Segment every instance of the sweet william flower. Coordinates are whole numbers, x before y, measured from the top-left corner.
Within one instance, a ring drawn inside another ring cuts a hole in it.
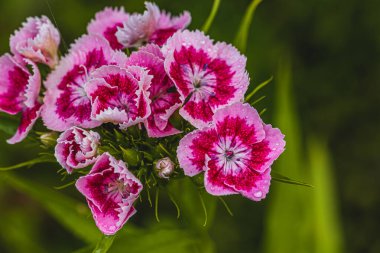
[[[117,66],[103,66],[92,73],[91,78],[86,85],[85,90],[88,96],[91,100],[92,108],[92,117],[101,122],[111,122],[117,124],[121,124],[122,129],[144,121],[151,114],[149,95],[147,92],[151,82],[152,76],[148,74],[146,70],[137,66],[132,66],[125,68]]]
[[[75,169],[83,168],[92,164],[96,161],[98,148],[100,137],[98,133],[91,131],[87,131],[83,129],[76,127],[72,127],[61,134],[57,140],[57,143],[55,149],[55,157],[62,167],[66,169],[68,173],[72,173],[74,168]]]
[[[11,36],[10,40],[10,44],[11,52],[15,55],[20,55],[35,62],[38,62],[46,64],[51,67],[54,67],[58,61],[58,57],[57,53],[60,41],[60,36],[59,32],[49,19],[45,16],[40,17],[29,17],[23,24],[21,28],[15,32],[15,34]]]
[[[285,143],[283,134],[278,129],[263,123],[257,111],[248,104],[237,103],[218,110],[214,115],[212,124],[205,128],[187,134],[180,142],[177,150],[177,154],[180,166],[184,169],[185,175],[193,176],[205,170],[204,184],[207,191],[213,195],[219,195],[240,194],[254,201],[258,201],[264,198],[269,191],[270,181],[270,172],[272,164],[284,150]]]
[[[153,3],[145,2],[146,10],[143,14],[132,14],[124,24],[122,28],[118,28],[118,32],[116,34],[118,41],[126,47],[138,47],[145,43],[153,43],[162,46],[170,36],[174,34],[176,31],[181,30],[187,27],[191,20],[190,13],[186,12],[177,17],[171,17],[171,15],[159,9],[158,6]]]
[[[38,99],[41,83],[41,77],[37,66],[30,60],[15,61],[17,60],[9,54],[6,54],[0,57],[0,111],[13,115],[21,112],[21,121],[15,135],[10,139],[7,142],[11,144],[17,143],[21,141],[25,138],[40,115],[41,108],[41,104]],[[27,65],[28,63],[31,67],[33,74],[28,70]]]
[[[118,42],[116,37],[116,33],[119,27],[122,27],[124,22],[128,20],[129,15],[125,12],[123,7],[119,8],[110,8],[108,7],[103,10],[95,14],[95,18],[90,23],[87,28],[88,34],[96,34],[102,36],[109,42],[111,47],[115,50],[119,50],[124,48],[124,46]]]
[[[149,137],[163,137],[180,133],[181,132],[173,127],[169,120],[175,110],[180,106],[181,102],[177,91],[173,83],[166,73],[164,67],[164,58],[158,46],[153,44],[150,44],[144,47],[140,47],[138,51],[132,53],[128,60],[127,64],[140,66],[146,68],[149,74],[153,76],[153,78],[149,89],[151,104],[150,103],[151,115],[144,122]]]
[[[89,174],[81,177],[77,180],[76,185],[77,189],[86,197],[89,206],[92,212],[95,222],[98,227],[104,234],[109,235],[115,234],[127,221],[136,211],[133,205],[143,187],[141,183],[127,168],[123,162],[117,160],[108,153],[105,153],[99,157]]]
[[[85,86],[92,72],[98,68],[105,65],[119,64],[126,56],[119,52],[115,52],[104,38],[97,35],[84,35],[73,44],[68,54],[64,57],[53,71],[49,74],[45,83],[47,90],[45,94],[44,101],[45,106],[42,112],[42,118],[44,123],[48,129],[56,131],[63,131],[75,126],[86,128],[93,128],[98,126],[102,123],[91,118],[91,105],[90,100],[85,91]]]
[[[165,57],[165,69],[177,88],[180,94],[183,105],[179,112],[182,117],[191,123],[194,127],[201,128],[207,126],[211,121],[216,110],[227,105],[244,100],[243,99],[249,83],[249,78],[245,69],[246,63],[246,58],[240,54],[236,48],[223,42],[218,42],[214,44],[210,38],[199,31],[179,31],[169,38],[162,50]]]

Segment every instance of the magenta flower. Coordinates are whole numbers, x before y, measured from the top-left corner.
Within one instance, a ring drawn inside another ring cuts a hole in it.
[[[169,122],[170,117],[176,109],[180,106],[181,102],[179,98],[179,94],[176,90],[174,84],[167,75],[164,68],[164,59],[159,47],[151,43],[150,45],[140,48],[139,51],[132,53],[127,64],[140,66],[145,68],[149,71],[148,73],[153,76],[152,82],[149,89],[151,103],[150,106],[152,112],[148,119],[144,123],[149,137],[163,137],[180,133],[180,131],[174,128]]]
[[[112,49],[107,41],[101,37],[96,35],[85,35],[78,39],[72,46],[67,56],[62,59],[54,71],[49,74],[45,83],[47,89],[44,100],[45,105],[42,114],[42,118],[47,128],[57,131],[63,131],[73,126],[77,126],[85,128],[92,128],[100,125],[102,123],[91,118],[91,105],[90,100],[84,89],[86,83],[89,77],[94,70],[104,65],[115,64],[122,58],[120,52],[116,53]]]
[[[72,173],[73,169],[77,169],[86,167],[92,164],[96,161],[97,155],[97,150],[99,143],[100,137],[98,133],[91,131],[87,131],[77,127],[72,127],[61,134],[57,140],[57,144],[55,148],[55,157],[62,167],[66,169],[68,173]]]
[[[99,157],[89,174],[78,179],[76,183],[77,188],[86,198],[93,215],[95,222],[98,227],[104,234],[109,235],[115,234],[127,221],[136,211],[132,204],[137,198],[143,187],[140,181],[130,172],[122,161],[119,161],[107,153],[105,153]]]
[[[186,28],[191,21],[191,17],[189,13],[185,11],[183,14],[177,17],[173,17],[164,11],[162,11],[153,3],[145,2],[146,10],[143,14],[134,14],[130,15],[129,19],[125,22],[123,27],[118,29],[116,36],[119,42],[126,47],[140,47],[144,42],[153,43],[162,46],[170,36],[171,36],[177,31]]]
[[[0,57],[0,111],[2,111],[13,115],[21,112],[21,122],[14,136],[6,142],[13,144],[21,141],[25,138],[40,115],[41,104],[38,99],[41,83],[40,73],[37,66],[29,60],[18,62],[9,54],[6,54]],[[32,68],[33,74],[30,73],[26,65],[27,62]]]
[[[240,194],[252,200],[258,201],[264,198],[268,192],[271,178],[270,173],[272,163],[275,161],[284,150],[285,143],[283,135],[280,130],[269,125],[264,124],[256,110],[248,104],[237,103],[218,110],[214,115],[212,123],[209,127],[194,131],[186,135],[180,142],[177,150],[177,154],[180,166],[184,169],[185,175],[193,176],[205,170],[205,176],[204,180],[206,189],[211,195],[219,195]]]
[[[90,97],[92,106],[92,117],[101,122],[111,122],[116,124],[120,124],[124,128],[142,122],[150,115],[151,111],[149,105],[150,104],[149,95],[147,91],[151,82],[152,77],[142,68],[137,66],[124,68],[116,66],[103,66],[92,73],[91,78],[86,85],[85,89],[88,96]]]
[[[116,33],[119,27],[122,27],[124,22],[128,20],[129,15],[125,12],[123,6],[119,9],[115,8],[115,9],[107,7],[103,10],[95,14],[95,18],[90,23],[87,28],[88,34],[95,34],[103,36],[110,44],[114,50],[124,49],[123,45],[119,43],[116,37]]]
[[[60,40],[60,35],[58,31],[51,22],[45,15],[41,17],[29,17],[23,25],[10,39],[10,44],[11,52],[15,55],[20,55],[31,60],[35,62],[40,62],[48,65],[53,68],[58,62],[58,57],[57,53]]]
[[[245,69],[246,63],[246,58],[239,53],[237,49],[230,45],[218,42],[214,45],[212,41],[209,37],[198,31],[192,32],[187,30],[175,33],[167,42],[163,48],[165,59],[165,70],[174,82],[181,96],[181,100],[185,103],[179,112],[182,116],[193,125],[198,128],[205,127],[210,122],[215,111],[220,108],[229,104],[243,100],[249,83],[249,78]]]

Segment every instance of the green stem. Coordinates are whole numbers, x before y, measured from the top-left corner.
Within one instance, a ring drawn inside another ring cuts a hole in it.
[[[214,0],[213,4],[212,9],[209,16],[206,21],[202,28],[202,31],[206,33],[207,33],[212,24],[215,17],[218,11],[219,7],[221,1],[219,0]]]

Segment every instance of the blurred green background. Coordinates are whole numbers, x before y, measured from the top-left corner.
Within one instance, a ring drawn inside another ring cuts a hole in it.
[[[305,1],[265,0],[258,8],[254,17],[247,46],[248,67],[252,88],[273,75],[275,80],[257,94],[256,98],[266,94],[265,99],[256,105],[258,110],[267,109],[263,117],[266,122],[280,128],[286,135],[287,149],[272,169],[290,177],[313,184],[315,188],[309,188],[272,182],[271,191],[266,200],[257,203],[235,196],[225,198],[235,216],[231,217],[219,201],[203,194],[208,212],[207,227],[203,226],[205,216],[199,198],[186,181],[171,185],[183,215],[176,221],[176,209],[164,194],[159,203],[160,224],[154,218],[154,210],[147,203],[139,204],[137,213],[116,239],[109,252],[261,252],[265,253],[342,252],[380,252],[380,154],[380,3],[376,0],[359,1],[353,0],[313,0]],[[99,237],[82,197],[72,189],[54,190],[54,186],[62,185],[55,165],[45,165],[20,170],[13,174],[0,173],[0,252],[89,252]],[[0,54],[9,51],[8,38],[28,16],[46,15],[56,20],[65,42],[69,44],[86,31],[86,26],[95,13],[107,6],[124,6],[128,12],[143,11],[143,0],[0,0]],[[250,0],[222,0],[219,11],[209,32],[213,39],[232,43]],[[159,0],[155,1],[160,7],[173,13],[189,10],[193,18],[190,29],[200,28],[208,17],[212,4],[211,0],[178,1]],[[0,132],[0,166],[12,165],[34,157],[37,151],[36,147],[24,144],[10,146],[4,142],[11,135]],[[60,50],[67,51],[63,42]]]

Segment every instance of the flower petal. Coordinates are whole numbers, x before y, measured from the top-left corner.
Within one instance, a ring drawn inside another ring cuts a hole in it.
[[[7,141],[10,144],[14,144],[20,142],[24,139],[25,139],[27,135],[32,128],[37,119],[39,118],[41,110],[41,104],[37,103],[36,102],[35,106],[30,108],[28,107],[23,108],[22,112],[21,121],[15,135]]]
[[[87,28],[88,34],[95,34],[103,36],[110,44],[111,47],[115,50],[119,50],[124,48],[122,44],[119,43],[116,37],[116,33],[119,27],[122,27],[124,22],[128,21],[129,15],[125,12],[123,7],[119,8],[114,8],[106,7],[105,9],[95,14],[95,18],[90,23]]]

